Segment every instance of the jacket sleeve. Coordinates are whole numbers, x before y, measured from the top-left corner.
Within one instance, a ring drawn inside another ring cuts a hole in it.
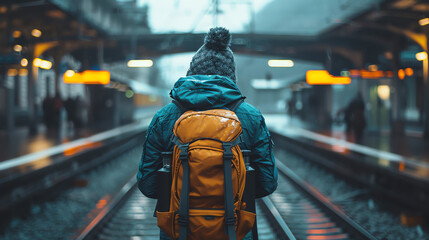
[[[256,129],[253,139],[254,139],[251,156],[251,166],[255,169],[256,173],[255,190],[256,198],[260,198],[268,195],[272,193],[276,190],[277,186],[278,176],[273,153],[271,137],[266,126],[265,121],[261,114],[261,118]]]
[[[162,131],[162,125],[159,120],[159,118],[156,114],[148,128],[145,141],[137,175],[138,187],[143,194],[147,197],[152,198],[157,198],[157,189],[158,189],[156,180],[157,176],[157,171],[162,167],[161,154],[163,148]]]

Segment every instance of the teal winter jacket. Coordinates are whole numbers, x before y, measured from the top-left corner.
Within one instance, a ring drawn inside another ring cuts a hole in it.
[[[235,111],[242,125],[243,133],[242,132],[243,143],[240,144],[241,149],[251,149],[250,164],[256,171],[256,197],[262,197],[271,194],[277,187],[277,171],[275,164],[272,148],[272,142],[263,117],[257,109],[244,101]],[[174,104],[170,103],[157,112],[153,118],[148,129],[137,176],[138,186],[141,192],[146,196],[150,198],[157,198],[159,189],[157,185],[156,176],[157,170],[162,167],[161,152],[173,151],[174,144],[169,141],[173,133],[173,128],[176,121],[182,113],[180,109]],[[182,104],[186,108],[190,110],[204,110],[220,108],[226,108],[227,105],[242,98],[240,91],[234,82],[226,77],[215,75],[196,75],[181,78],[177,81],[170,93],[171,97]]]

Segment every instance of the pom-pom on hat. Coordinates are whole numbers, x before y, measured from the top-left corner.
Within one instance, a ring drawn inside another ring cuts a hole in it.
[[[235,82],[236,81],[235,70],[235,64],[234,60],[233,53],[229,47],[231,42],[231,35],[228,30],[222,27],[218,27],[214,28],[211,28],[209,32],[205,37],[203,46],[201,47],[193,57],[191,62],[190,67],[186,75],[219,75],[224,76],[229,78]]]

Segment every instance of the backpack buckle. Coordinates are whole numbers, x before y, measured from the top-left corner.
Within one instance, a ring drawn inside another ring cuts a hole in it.
[[[188,217],[181,216],[180,213],[178,219],[178,224],[183,226],[187,226],[188,224]]]
[[[180,150],[179,159],[182,161],[187,160],[188,156],[188,150],[189,144],[182,144],[184,145],[178,146],[181,151]]]
[[[170,139],[170,141],[174,144],[178,146],[181,146],[182,144],[178,138],[178,137],[173,134]]]
[[[235,225],[236,221],[236,218],[234,217],[226,217],[225,221],[226,225]]]
[[[231,147],[232,149],[232,143],[228,142],[224,142],[223,145],[224,151],[223,156],[224,160],[231,160],[233,157],[233,153]]]

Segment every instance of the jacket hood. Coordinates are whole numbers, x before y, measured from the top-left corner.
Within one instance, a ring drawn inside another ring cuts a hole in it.
[[[231,103],[243,97],[237,86],[233,81],[226,77],[217,75],[194,75],[192,76],[182,77],[176,82],[170,93],[171,97],[182,104],[187,109],[203,110],[213,108],[222,108]]]

